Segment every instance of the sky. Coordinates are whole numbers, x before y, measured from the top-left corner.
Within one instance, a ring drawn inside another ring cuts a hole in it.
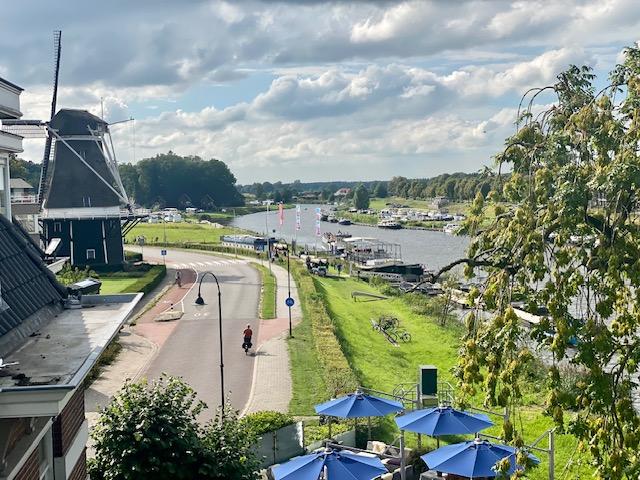
[[[464,0],[378,1],[262,0],[113,0],[97,3],[84,0],[45,1],[25,0],[1,4],[0,76],[25,88],[21,96],[23,118],[48,120],[53,74],[53,30],[62,30],[62,53],[58,107],[84,108],[101,115],[101,98],[106,121],[136,120],[111,127],[119,163],[135,161],[169,151],[225,161],[242,184],[266,181],[376,180],[395,176],[428,177],[447,172],[473,172],[492,164],[492,158],[513,132],[518,103],[526,89],[550,84],[569,64],[590,65],[603,83],[625,48],[640,39],[640,9],[636,0],[564,0],[548,1]],[[24,158],[40,162],[43,142],[25,139]]]

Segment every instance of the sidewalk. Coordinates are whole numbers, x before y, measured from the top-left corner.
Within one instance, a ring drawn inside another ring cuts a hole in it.
[[[90,430],[95,424],[99,416],[100,409],[108,404],[110,400],[121,388],[125,380],[137,381],[153,359],[159,348],[169,336],[175,327],[175,322],[155,322],[155,318],[161,313],[175,305],[178,307],[180,302],[195,280],[194,272],[182,270],[183,280],[183,287],[178,287],[173,284],[175,276],[174,270],[167,269],[167,275],[161,285],[142,301],[137,309],[138,317],[134,315],[131,319],[137,321],[136,325],[125,325],[119,334],[118,339],[122,348],[112,364],[102,367],[99,377],[85,390],[85,411]],[[87,453],[91,454],[91,444]]]
[[[284,303],[288,295],[287,276],[287,269],[273,264],[272,269],[277,281],[277,319],[261,320],[260,329],[258,338],[251,394],[241,415],[245,415],[259,411],[268,410],[287,412],[292,396],[292,386],[289,355],[286,340],[289,334],[289,324],[288,309]],[[291,282],[291,296],[296,302],[291,310],[292,316],[292,326],[297,325],[302,317],[300,306],[298,301],[297,288],[292,277]]]

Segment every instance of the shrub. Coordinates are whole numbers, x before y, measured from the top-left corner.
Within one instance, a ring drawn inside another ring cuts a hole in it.
[[[294,419],[290,415],[274,411],[261,411],[246,416],[241,420],[244,426],[255,435],[258,436],[268,432],[272,432],[294,423]]]
[[[99,278],[97,273],[89,268],[88,266],[83,269],[81,269],[72,266],[67,262],[59,273],[58,271],[57,277],[60,282],[61,283],[66,286],[73,284],[86,278]]]
[[[327,439],[329,436],[329,429],[328,424],[318,425],[320,424],[305,424],[304,429],[304,433],[305,447],[313,443]],[[337,422],[333,419],[331,425],[331,432],[332,436],[335,436],[353,429],[353,424],[342,422]]]
[[[159,380],[149,384],[145,381],[137,383],[127,383],[102,412],[99,420],[91,435],[95,442],[95,459],[88,464],[91,480],[130,480],[148,478],[160,480],[180,479],[219,480],[228,479],[247,480],[254,479],[259,466],[252,449],[255,438],[237,417],[237,413],[227,406],[218,410],[215,418],[204,427],[200,427],[197,421],[198,416],[206,406],[196,398],[195,392],[180,379],[164,376]]]

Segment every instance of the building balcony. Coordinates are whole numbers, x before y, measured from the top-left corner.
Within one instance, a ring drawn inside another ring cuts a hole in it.
[[[4,151],[14,153],[19,153],[23,152],[22,142],[23,138],[20,136],[4,131],[0,131],[0,151]]]
[[[11,201],[12,205],[15,204],[37,204],[38,200],[37,195],[33,194],[28,194],[26,195],[11,195]]]

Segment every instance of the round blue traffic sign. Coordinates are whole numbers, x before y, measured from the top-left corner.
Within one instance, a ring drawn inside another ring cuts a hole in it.
[[[293,298],[289,297],[285,300],[286,307],[292,307],[294,304],[295,303]]]

